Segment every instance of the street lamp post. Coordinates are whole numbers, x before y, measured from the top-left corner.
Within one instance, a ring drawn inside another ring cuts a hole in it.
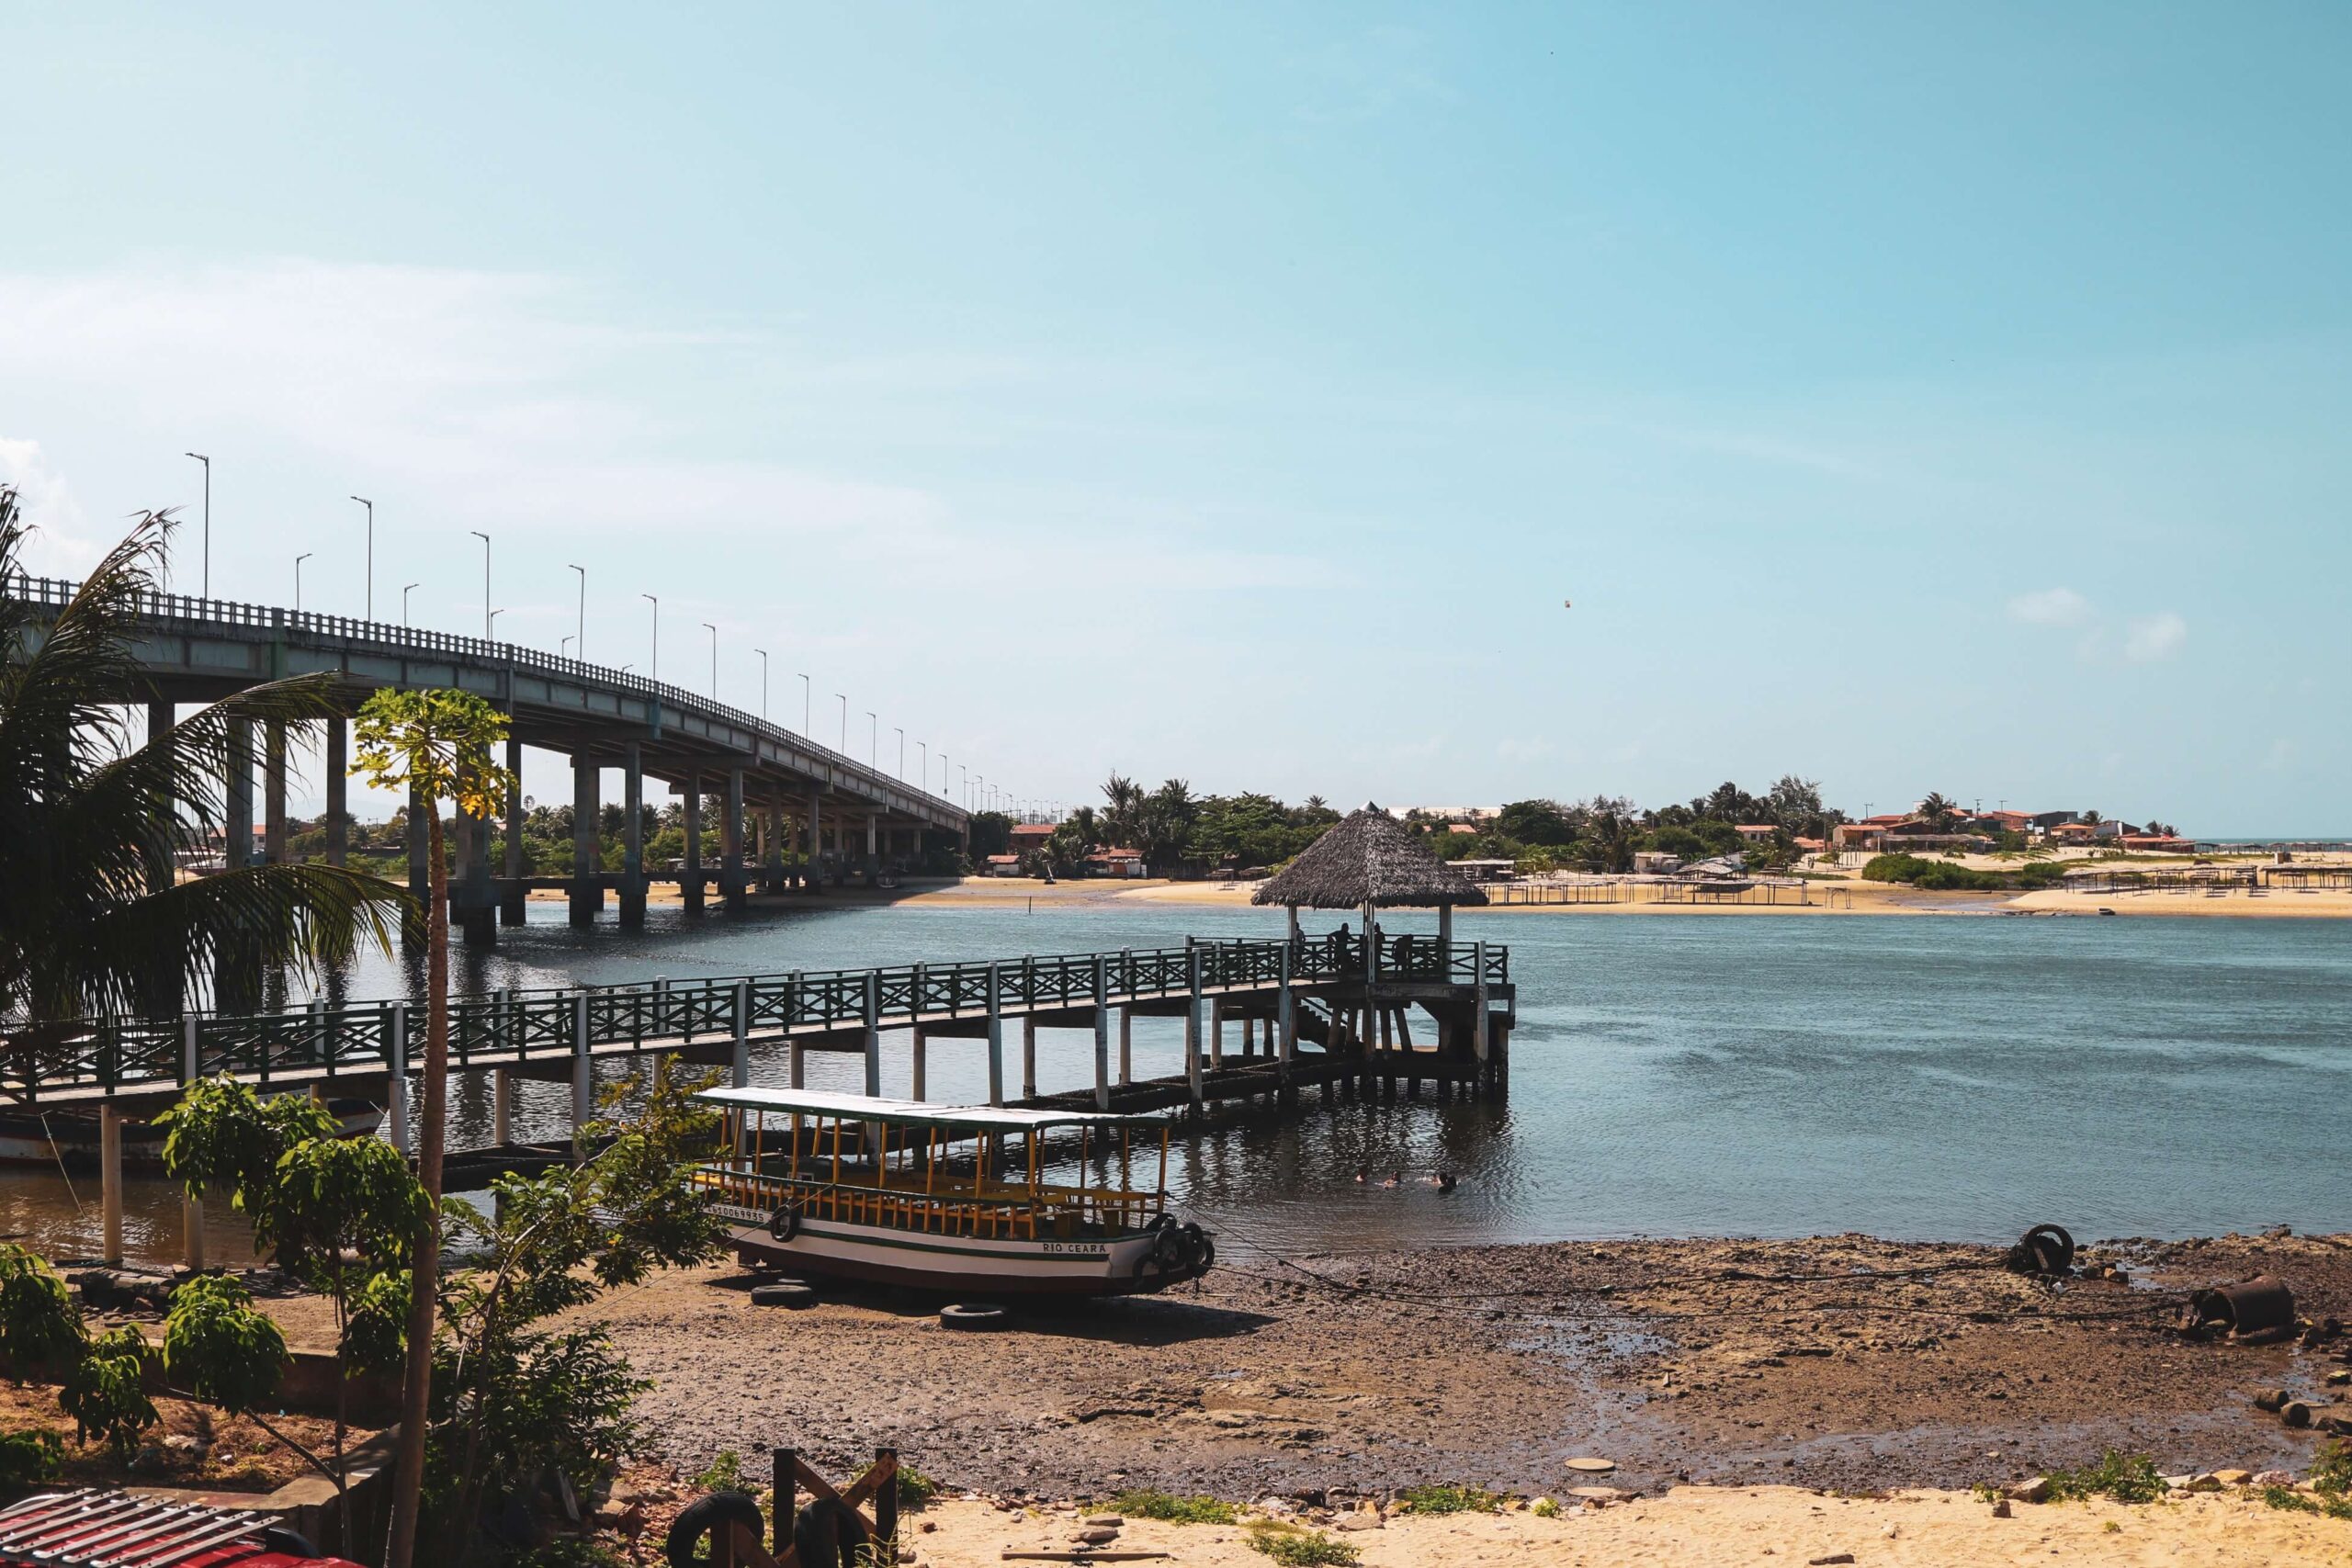
[[[715,703],[718,698],[718,628],[710,623],[702,623],[703,626],[711,633],[711,694]]]
[[[584,614],[585,568],[573,563],[569,568],[579,574],[579,604],[575,640],[579,652],[579,657],[584,660]]]
[[[492,641],[491,572],[491,536],[481,531],[469,531],[484,543],[484,641]]]
[[[640,597],[646,599],[652,606],[652,654],[649,678],[658,680],[659,598],[653,594],[641,592]]]
[[[367,512],[364,607],[364,618],[372,622],[372,501],[354,495],[349,498],[362,504]]]
[[[200,596],[209,600],[209,486],[210,458],[205,455],[189,452],[183,454],[200,462],[204,469],[202,515],[202,535],[203,538]]]
[[[810,739],[810,708],[812,691],[809,675],[801,672],[797,677],[804,682],[804,721],[801,732],[804,739]]]
[[[568,658],[574,637],[571,636],[566,636],[560,638],[560,657]]]
[[[314,552],[305,552],[296,556],[294,563],[294,609],[299,614],[301,608],[301,564],[311,557]]]
[[[402,587],[401,593],[401,624],[403,630],[409,626],[409,592],[420,583],[413,582]]]
[[[869,718],[869,772],[878,774],[878,721],[876,715],[870,709],[866,715]]]
[[[919,759],[919,771],[922,775],[919,785],[928,794],[928,752],[927,742],[918,740]]]
[[[904,777],[905,732],[902,727],[893,727],[899,738],[899,749],[898,776],[903,783]]]
[[[769,655],[766,649],[754,649],[761,660],[761,694],[760,716],[763,725],[767,722],[768,711],[768,692]]]
[[[846,723],[847,710],[845,694],[836,694],[842,705],[839,750],[842,755],[846,755]]]

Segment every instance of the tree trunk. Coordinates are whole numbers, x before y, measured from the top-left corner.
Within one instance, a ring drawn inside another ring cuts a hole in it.
[[[429,1201],[419,1230],[413,1266],[400,1434],[385,1561],[388,1568],[412,1568],[420,1507],[430,1394],[431,1366],[436,1312],[448,1034],[447,982],[447,875],[438,799],[429,801],[427,1028],[419,1128],[419,1176]]]

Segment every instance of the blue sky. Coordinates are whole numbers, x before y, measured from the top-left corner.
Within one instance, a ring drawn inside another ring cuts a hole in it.
[[[0,109],[0,464],[49,528],[42,564],[70,570],[134,507],[196,502],[195,449],[215,455],[214,590],[286,603],[301,550],[306,605],[360,608],[360,492],[378,502],[378,608],[459,631],[481,622],[480,528],[491,532],[501,636],[552,649],[573,626],[572,560],[589,568],[589,654],[649,666],[648,591],[662,597],[662,673],[706,687],[717,624],[721,695],[752,707],[767,647],[773,714],[797,722],[808,671],[820,739],[898,729],[1028,797],[1085,800],[1106,772],[1384,804],[1618,793],[1653,801],[1800,772],[1852,810],[1949,795],[2165,818],[2199,833],[2343,831],[2346,525],[2352,385],[2342,6],[1592,6],[145,7],[33,5],[0,19],[12,85]]]

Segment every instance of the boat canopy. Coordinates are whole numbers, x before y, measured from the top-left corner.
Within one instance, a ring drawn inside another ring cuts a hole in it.
[[[713,1089],[693,1096],[697,1102],[737,1111],[799,1114],[972,1134],[1037,1133],[1058,1127],[1125,1127],[1166,1125],[1166,1117],[1151,1113],[1131,1114],[1004,1107],[947,1105],[820,1090],[750,1087]]]

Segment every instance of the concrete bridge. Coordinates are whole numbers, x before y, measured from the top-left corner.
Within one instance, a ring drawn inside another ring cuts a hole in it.
[[[739,908],[753,884],[782,887],[787,849],[807,856],[803,886],[878,875],[887,857],[913,857],[928,834],[967,842],[967,812],[921,784],[896,778],[775,724],[666,683],[514,645],[314,613],[160,593],[147,596],[137,652],[154,686],[148,726],[169,728],[176,703],[209,703],[263,682],[311,672],[331,673],[353,708],[379,687],[464,689],[485,696],[511,717],[506,764],[517,780],[507,799],[503,865],[491,865],[489,823],[458,817],[452,851],[452,910],[469,942],[494,942],[497,923],[521,924],[529,881],[523,860],[521,755],[526,745],[565,753],[573,766],[575,837],[569,903],[573,924],[590,924],[614,893],[622,924],[643,921],[648,877],[640,835],[644,779],[666,783],[684,804],[687,861],[678,879],[688,908],[701,908],[708,890]],[[286,736],[272,725],[259,739],[264,860],[287,859]],[[340,716],[326,723],[327,861],[341,865],[347,851],[347,724]],[[225,855],[232,867],[254,859],[254,779],[251,766],[232,772]],[[622,774],[625,863],[616,873],[603,870],[596,831],[605,769]],[[7,592],[53,614],[69,601],[76,583],[21,577]],[[422,896],[426,881],[425,813],[410,802],[409,885]],[[701,855],[705,795],[721,796],[719,857],[707,867]]]

